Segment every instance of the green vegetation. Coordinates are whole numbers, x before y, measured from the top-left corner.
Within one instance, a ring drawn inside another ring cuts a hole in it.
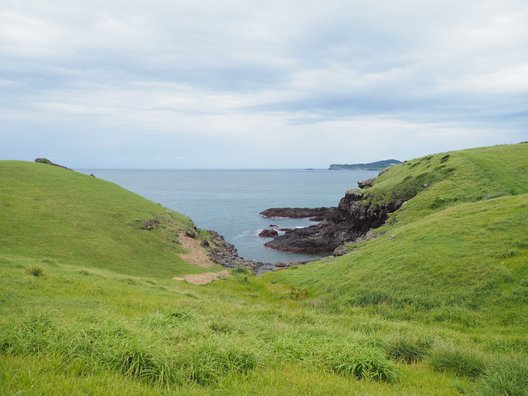
[[[168,277],[184,273],[200,272],[199,268],[184,261],[177,255],[183,251],[178,242],[178,233],[194,227],[190,219],[153,203],[111,183],[61,168],[45,164],[14,161],[2,161],[0,167],[0,211],[2,228],[10,231],[0,233],[1,254],[5,256],[24,257],[82,267],[97,268],[135,276]]]
[[[389,168],[368,191],[373,204],[410,193],[416,194],[378,230],[376,239],[351,245],[349,254],[255,278],[242,268],[234,269],[230,277],[200,286],[172,280],[173,275],[205,271],[180,259],[181,246],[174,241],[179,232],[193,229],[190,220],[109,183],[50,165],[15,162],[0,162],[0,218],[3,228],[0,238],[0,394],[256,394],[277,395],[290,394],[455,395],[459,394],[528,395],[528,144],[445,153],[411,161]]]

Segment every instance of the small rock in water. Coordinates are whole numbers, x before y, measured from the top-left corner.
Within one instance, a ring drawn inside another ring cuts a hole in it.
[[[258,235],[259,237],[268,238],[272,238],[278,236],[278,231],[271,229],[264,229],[266,230],[262,230]]]

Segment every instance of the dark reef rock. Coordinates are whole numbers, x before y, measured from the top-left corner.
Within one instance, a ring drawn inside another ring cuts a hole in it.
[[[45,164],[55,166],[70,170],[72,170],[71,169],[59,164],[54,163],[48,159],[46,158],[37,158],[33,161],[36,163],[38,163]]]
[[[212,240],[208,248],[211,259],[216,263],[229,268],[244,267],[248,267],[255,271],[262,267],[267,265],[273,268],[273,265],[251,260],[247,260],[239,256],[238,252],[235,246],[226,241],[223,236],[214,231],[208,231],[212,236]]]
[[[384,205],[373,204],[369,201],[367,195],[359,191],[349,191],[340,201],[338,207],[334,208],[331,215],[327,214],[322,222],[316,225],[300,229],[294,229],[267,242],[265,246],[274,249],[298,253],[313,253],[332,252],[345,242],[356,240],[365,236],[369,231],[382,225],[387,219],[389,214],[398,209],[403,203],[405,199],[397,199]]]
[[[277,231],[273,229],[263,229],[258,235],[259,237],[266,238],[271,238],[276,237],[279,235],[278,231]]]
[[[336,213],[336,208],[319,207],[321,208],[269,208],[259,213],[266,218],[307,218],[314,219],[314,221],[321,221],[326,218],[332,217]]]

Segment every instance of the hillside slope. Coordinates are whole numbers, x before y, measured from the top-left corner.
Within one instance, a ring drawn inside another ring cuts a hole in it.
[[[190,219],[153,203],[112,183],[62,168],[43,164],[18,161],[0,161],[0,222],[2,229],[0,236],[1,256],[23,256],[37,260],[53,260],[86,267],[93,267],[125,274],[158,277],[168,277],[180,274],[205,271],[199,267],[188,263],[179,256],[184,252],[178,236],[186,230],[193,230],[193,225]]]
[[[412,196],[401,209],[391,215],[387,224],[376,231],[378,237],[372,241],[349,244],[350,253],[340,258],[271,275],[274,280],[305,288],[336,306],[358,306],[367,307],[391,317],[482,326],[490,323],[528,328],[528,311],[526,307],[528,295],[528,143],[460,151],[424,157],[391,168],[376,179],[372,187],[363,191],[372,205],[381,204],[406,196]]]
[[[192,228],[191,221],[106,182],[58,168],[18,162],[1,162],[0,218],[3,228],[0,237],[0,394],[231,395],[351,395],[528,395],[528,236],[527,145],[513,145],[439,154],[407,162],[384,172],[366,192],[369,204],[376,205],[403,197],[411,197],[377,232],[378,238],[349,245],[349,254],[257,277],[238,267],[228,277],[200,287],[170,278],[176,273],[202,270],[185,261],[180,245],[172,243],[174,236]],[[150,230],[143,229],[146,220],[155,220],[160,224]]]

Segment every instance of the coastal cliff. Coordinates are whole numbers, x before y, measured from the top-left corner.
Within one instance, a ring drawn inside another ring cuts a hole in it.
[[[384,171],[376,178],[358,182],[359,189],[348,191],[341,199],[336,208],[317,208],[312,210],[321,212],[325,209],[324,214],[318,217],[319,223],[310,227],[286,230],[284,234],[276,237],[265,244],[268,248],[297,253],[316,253],[333,252],[338,255],[344,253],[343,249],[335,250],[346,242],[355,241],[366,236],[369,231],[379,227],[386,222],[390,214],[399,209],[405,202],[433,184],[449,175],[453,169],[444,165],[449,160],[449,155],[443,157],[441,166],[429,171],[407,176],[403,179],[389,188],[377,188],[377,184]],[[284,217],[310,217],[311,212],[305,208],[271,208],[260,213],[269,218],[271,214],[280,215]],[[433,157],[429,156],[419,160],[430,168],[430,162]]]
[[[370,202],[367,195],[359,191],[350,191],[340,200],[338,207],[331,211],[332,215],[324,218],[319,224],[305,228],[288,230],[283,234],[266,243],[264,246],[279,250],[300,253],[311,253],[332,252],[344,242],[352,241],[364,236],[369,231],[382,225],[387,219],[389,214],[401,207],[405,199],[400,198],[385,204],[375,204]]]
[[[391,159],[387,160],[383,160],[375,162],[369,163],[347,164],[332,164],[329,166],[329,170],[381,170],[391,166],[398,165],[396,164],[402,163],[398,160]]]

